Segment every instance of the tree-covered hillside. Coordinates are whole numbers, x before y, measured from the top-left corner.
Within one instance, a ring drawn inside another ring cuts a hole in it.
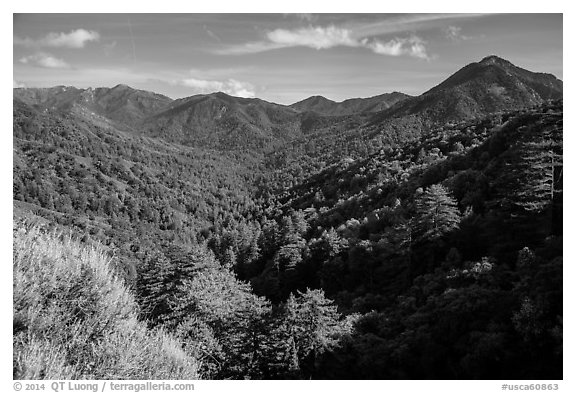
[[[14,295],[14,378],[49,378],[390,379],[562,379],[563,231],[563,116],[562,87],[555,78],[523,70],[491,56],[465,68],[421,97],[405,97],[384,111],[330,115],[220,94],[197,96],[174,101],[123,86],[95,93],[94,107],[82,104],[86,90],[18,90],[13,101]],[[122,102],[111,117],[104,102]],[[457,106],[444,105],[457,89]],[[134,127],[153,117],[146,130]],[[439,108],[451,109],[448,117],[439,116]],[[145,371],[139,376],[132,372],[136,366]],[[498,86],[510,86],[507,96]]]
[[[249,265],[239,264],[236,273],[252,282],[255,292],[280,301],[291,292],[305,288],[322,288],[344,314],[361,313],[354,333],[317,369],[319,378],[500,378],[513,375],[517,378],[561,378],[562,284],[562,105],[558,102],[495,117],[438,128],[425,137],[399,148],[389,148],[364,159],[336,164],[281,193],[259,240],[267,255]]]
[[[77,116],[52,113],[41,113],[20,102],[14,101],[14,195],[16,212],[31,211],[53,223],[81,231],[85,242],[97,241],[132,260],[138,254],[157,247],[159,243],[176,241],[186,244],[193,243],[214,224],[228,220],[235,222],[250,219],[260,207],[261,201],[252,197],[259,176],[255,159],[245,154],[227,155],[208,150],[200,150],[124,133]]]

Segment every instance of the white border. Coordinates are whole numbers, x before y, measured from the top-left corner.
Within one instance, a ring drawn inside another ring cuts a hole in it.
[[[293,0],[285,2],[220,0],[208,2],[200,1],[172,2],[133,2],[112,0],[84,1],[44,1],[30,0],[2,4],[1,25],[2,48],[11,54],[10,64],[3,67],[3,82],[8,85],[13,77],[7,73],[12,69],[13,52],[12,48],[13,24],[12,13],[50,13],[57,12],[80,13],[171,13],[247,13],[334,12],[338,13],[469,12],[534,13],[564,13],[564,41],[576,36],[573,31],[575,23],[573,10],[567,1],[509,2],[486,0],[469,5],[461,1],[426,1],[394,2],[359,0],[344,2],[313,2],[309,0]],[[2,124],[1,132],[0,181],[2,187],[0,217],[0,236],[2,255],[0,266],[1,288],[1,310],[4,320],[1,326],[1,391],[12,392],[12,330],[10,322],[12,312],[11,281],[12,274],[10,260],[11,251],[12,179],[12,98],[8,86],[3,87],[1,96]],[[505,381],[256,381],[249,382],[201,381],[196,383],[196,391],[217,390],[228,391],[263,392],[270,393],[270,389],[349,392],[376,389],[394,392],[418,391],[425,392],[477,392],[481,393],[501,391],[501,386]],[[573,88],[571,72],[574,68],[574,56],[569,46],[563,53],[564,71],[565,123],[564,161],[567,167],[565,185],[565,235],[569,240],[571,225],[574,221],[574,204],[570,203],[574,184],[574,140],[576,131],[572,114],[573,104]],[[574,331],[574,314],[570,300],[574,298],[574,285],[570,285],[574,277],[574,253],[569,242],[565,248],[564,276],[568,281],[564,288],[565,309],[564,320],[564,351],[564,381],[560,381],[560,391],[576,391],[574,380]],[[539,381],[517,381],[522,384],[535,383]]]

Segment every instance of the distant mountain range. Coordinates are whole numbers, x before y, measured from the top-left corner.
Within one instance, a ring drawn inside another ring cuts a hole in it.
[[[121,85],[111,88],[81,89],[61,86],[50,88],[14,88],[14,98],[36,110],[72,113],[84,117],[97,116],[118,124],[137,134],[161,138],[180,143],[226,149],[246,148],[259,149],[283,144],[288,141],[322,130],[343,129],[365,125],[380,129],[399,124],[428,125],[471,118],[499,111],[515,109],[539,104],[547,100],[562,98],[563,83],[552,75],[527,71],[497,56],[489,56],[476,63],[469,64],[429,91],[414,97],[398,92],[388,93],[368,98],[352,98],[339,103],[320,96],[314,96],[288,106],[272,103],[259,99],[233,97],[223,93],[202,94],[176,100],[162,95]]]
[[[289,106],[301,112],[312,111],[325,115],[349,115],[367,112],[378,112],[387,109],[398,102],[410,97],[404,93],[394,92],[392,93],[387,93],[372,97],[366,98],[354,98],[339,102],[333,101],[321,96],[313,96],[293,104]]]

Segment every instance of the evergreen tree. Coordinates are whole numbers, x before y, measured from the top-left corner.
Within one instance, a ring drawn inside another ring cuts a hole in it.
[[[285,298],[291,291],[297,287],[298,283],[298,269],[302,262],[302,252],[301,250],[302,244],[289,244],[280,248],[274,258],[274,264],[278,272],[278,276],[280,281],[281,298]]]
[[[305,292],[298,292],[298,296],[291,294],[285,305],[285,322],[297,348],[300,367],[305,377],[312,377],[316,369],[318,357],[337,343],[337,338],[344,330],[337,308],[332,300],[326,298],[323,290],[309,290]],[[291,367],[296,367],[296,362],[290,361]]]
[[[526,210],[539,212],[552,203],[556,194],[562,192],[562,128],[555,125],[543,128],[537,125],[533,125],[526,130],[523,136],[526,141],[519,147],[519,159],[518,166],[514,172],[516,176],[516,188],[512,199]]]
[[[522,126],[506,128],[500,138],[510,145],[507,151],[502,155],[500,164],[497,168],[501,172],[496,179],[495,188],[501,199],[501,203],[511,205],[515,214],[540,213],[552,205],[552,228],[558,233],[558,221],[561,221],[562,195],[563,166],[562,161],[562,120],[551,116],[536,121],[532,118],[525,119]]]
[[[173,272],[171,262],[161,253],[156,253],[147,257],[143,264],[139,266],[139,271],[137,283],[137,289],[138,299],[144,313],[153,324],[159,323],[164,317],[170,313],[170,305],[169,300],[173,293],[175,286],[173,280]]]
[[[461,219],[456,200],[450,194],[446,188],[439,184],[436,184],[431,186],[418,196],[415,201],[416,207],[416,215],[414,223],[415,231],[419,240],[435,240],[447,233],[458,228]]]
[[[268,374],[267,365],[270,356],[269,319],[270,306],[268,301],[253,294],[249,285],[238,281],[231,272],[216,262],[213,256],[208,256],[206,262],[195,264],[194,273],[180,284],[171,301],[171,316],[169,325],[185,337],[189,337],[193,344],[195,332],[207,332],[197,337],[208,341],[196,344],[205,348],[206,361],[211,363],[215,378],[263,378]]]

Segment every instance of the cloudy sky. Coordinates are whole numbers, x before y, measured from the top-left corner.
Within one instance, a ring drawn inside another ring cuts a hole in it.
[[[312,95],[320,95],[338,101],[353,97],[366,97],[393,91],[419,95],[465,65],[494,53],[528,70],[552,73],[562,80],[562,14],[229,14],[15,14],[13,28],[13,70],[14,86],[43,87],[66,85],[81,87],[111,87],[122,82],[136,88],[154,91],[176,98],[221,90],[232,95],[259,98],[288,105]]]

